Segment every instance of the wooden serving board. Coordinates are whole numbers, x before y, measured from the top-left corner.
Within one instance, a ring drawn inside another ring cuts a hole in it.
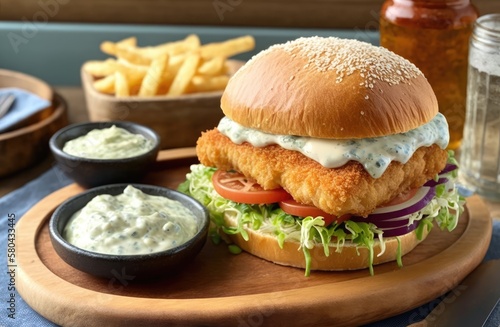
[[[434,228],[428,238],[402,259],[404,267],[400,269],[394,262],[375,267],[375,276],[370,276],[367,270],[344,272],[312,272],[311,277],[304,277],[304,270],[276,265],[245,253],[233,256],[223,244],[216,245],[208,241],[199,256],[181,271],[157,280],[139,282],[125,278],[104,279],[93,277],[69,266],[58,257],[51,245],[48,233],[48,222],[53,211],[60,203],[84,189],[72,184],[49,195],[33,207],[17,224],[18,292],[32,308],[55,323],[66,326],[120,326],[125,324],[136,326],[174,325],[233,326],[311,326],[358,325],[386,318],[414,308],[440,296],[454,287],[482,261],[491,239],[491,219],[485,206],[477,196],[471,198],[457,228],[451,233]],[[193,148],[164,151],[160,153],[157,168],[146,177],[145,183],[162,185],[174,188],[184,180],[190,164],[197,162]]]

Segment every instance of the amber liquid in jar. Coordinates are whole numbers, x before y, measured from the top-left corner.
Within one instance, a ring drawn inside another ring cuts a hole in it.
[[[444,114],[448,121],[450,133],[449,149],[457,149],[460,145],[464,127],[467,79],[469,39],[472,31],[472,26],[478,15],[477,11],[468,0],[388,0],[383,5],[380,18],[380,45],[404,57],[416,65],[424,74],[433,88],[437,98],[440,112]]]

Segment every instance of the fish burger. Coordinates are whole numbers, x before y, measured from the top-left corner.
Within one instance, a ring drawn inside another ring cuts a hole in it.
[[[248,61],[230,80],[221,98],[221,108],[225,115],[217,127],[201,134],[196,149],[200,164],[193,165],[180,189],[199,200],[209,209],[214,228],[244,250],[258,257],[283,265],[304,268],[306,276],[313,270],[348,270],[368,268],[373,275],[373,265],[391,261],[401,262],[403,256],[424,240],[434,225],[451,231],[456,227],[464,202],[455,189],[456,163],[452,153],[446,150],[449,139],[448,127],[445,117],[439,113],[435,94],[422,72],[410,62],[386,49],[355,40],[335,38],[309,37],[271,46]]]

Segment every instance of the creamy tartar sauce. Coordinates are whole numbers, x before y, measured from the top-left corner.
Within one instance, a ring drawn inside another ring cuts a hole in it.
[[[83,249],[99,253],[124,255],[147,254],[167,250],[185,243],[197,233],[198,229],[197,220],[193,213],[179,202],[165,197],[149,195],[128,184],[121,195],[100,195],[95,197],[83,208],[74,214],[68,222],[63,232],[63,237],[71,244]]]
[[[62,150],[69,154],[80,157],[92,159],[116,159],[133,157],[143,154],[152,149],[154,145],[152,141],[139,134],[134,134],[124,129],[114,125],[108,128],[95,129],[82,136],[66,142]]]
[[[256,147],[263,147],[273,144],[277,144],[286,149],[297,151],[316,161],[326,168],[336,168],[342,166],[351,160],[359,161],[373,178],[378,178],[382,175],[393,160],[403,163],[407,162],[419,147],[436,144],[443,149],[447,147],[449,140],[448,124],[444,116],[439,112],[430,122],[408,132],[386,136],[373,138],[339,140],[341,139],[324,139],[287,135],[277,135],[265,133],[255,129],[247,128],[233,121],[227,117],[222,118],[217,128],[223,134],[230,138],[233,143],[240,144],[247,142]]]

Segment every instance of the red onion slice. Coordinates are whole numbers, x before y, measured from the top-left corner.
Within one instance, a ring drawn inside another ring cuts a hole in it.
[[[370,217],[367,218],[366,222],[370,222],[374,224],[379,228],[381,229],[390,228],[405,227],[405,226],[409,225],[409,219],[411,215],[407,215],[405,216],[399,217],[392,219],[381,220],[379,219],[370,219]]]
[[[444,184],[448,182],[448,179],[444,177],[442,177],[437,180],[438,181],[431,179],[433,180],[429,180],[426,184],[425,182],[424,186],[434,187],[440,184]]]
[[[443,170],[438,174],[440,175],[445,174],[454,170],[458,169],[458,166],[454,164],[447,163]]]
[[[422,209],[432,200],[435,195],[435,187],[423,186],[417,192],[413,197],[403,203],[391,206],[383,207],[377,209],[367,217],[371,220],[384,220],[391,219],[408,215],[416,212]]]
[[[417,191],[413,197],[402,203],[394,205],[378,208],[366,218],[356,217],[351,218],[351,220],[362,222],[372,223],[384,232],[384,236],[389,237],[407,234],[415,229],[418,225],[419,221],[415,221],[410,224],[410,219],[411,215],[425,207],[434,197],[436,193],[434,186],[424,186],[417,190]],[[447,179],[439,179],[438,181],[434,181],[436,185],[442,182],[446,183]]]
[[[392,237],[406,234],[411,232],[416,229],[420,221],[416,221],[412,224],[407,226],[398,227],[394,228],[381,228],[384,237]]]

